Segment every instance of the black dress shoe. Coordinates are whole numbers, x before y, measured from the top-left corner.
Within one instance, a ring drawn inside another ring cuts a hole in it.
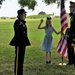
[[[48,64],[48,61],[46,61],[46,64]]]
[[[72,63],[67,63],[67,65],[72,65]]]
[[[49,60],[49,64],[52,64],[51,60],[50,62]]]

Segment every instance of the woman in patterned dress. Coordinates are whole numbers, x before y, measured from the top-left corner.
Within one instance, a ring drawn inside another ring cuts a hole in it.
[[[54,28],[51,23],[51,19],[53,19],[51,17],[47,17],[46,24],[45,26],[41,27],[42,22],[43,24],[43,19],[41,19],[41,21],[38,27],[38,29],[44,29],[45,31],[45,35],[44,40],[43,40],[41,49],[46,52],[46,64],[51,63],[49,64],[53,63],[51,61],[51,57],[52,45],[53,40],[52,35],[53,31],[57,34],[58,34],[61,32],[57,32]]]

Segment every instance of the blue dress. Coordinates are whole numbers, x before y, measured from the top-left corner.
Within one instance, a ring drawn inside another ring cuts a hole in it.
[[[42,50],[47,52],[51,52],[52,48],[52,34],[54,30],[54,28],[52,27],[48,27],[50,28],[45,28],[45,35],[44,39],[42,43]]]

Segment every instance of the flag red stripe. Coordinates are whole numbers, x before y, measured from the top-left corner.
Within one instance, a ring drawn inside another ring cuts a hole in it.
[[[61,37],[61,45],[58,51],[59,53],[61,51],[62,45],[64,41]],[[60,43],[59,42],[59,44],[60,44]]]
[[[61,14],[61,18],[65,13],[66,15],[66,12],[64,8],[62,9],[65,11],[61,11],[62,13]]]
[[[67,22],[61,29],[61,31],[65,31],[63,30],[66,29],[68,25]]]
[[[62,53],[63,57],[66,52],[66,47],[65,47]],[[67,46],[67,45],[66,44],[66,46]]]
[[[63,17],[65,18],[61,20],[61,24],[68,19],[66,18],[68,17]]]
[[[62,39],[61,38],[58,44],[57,47],[58,48],[60,44]]]

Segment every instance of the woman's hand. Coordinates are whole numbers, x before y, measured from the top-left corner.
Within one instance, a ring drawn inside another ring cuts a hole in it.
[[[60,32],[63,37],[64,35],[64,34],[61,30]]]
[[[43,23],[43,19],[41,19],[41,23]]]
[[[40,23],[38,27],[38,29],[45,29],[45,26],[41,27],[42,22],[43,24],[43,18],[42,20],[41,18]]]

